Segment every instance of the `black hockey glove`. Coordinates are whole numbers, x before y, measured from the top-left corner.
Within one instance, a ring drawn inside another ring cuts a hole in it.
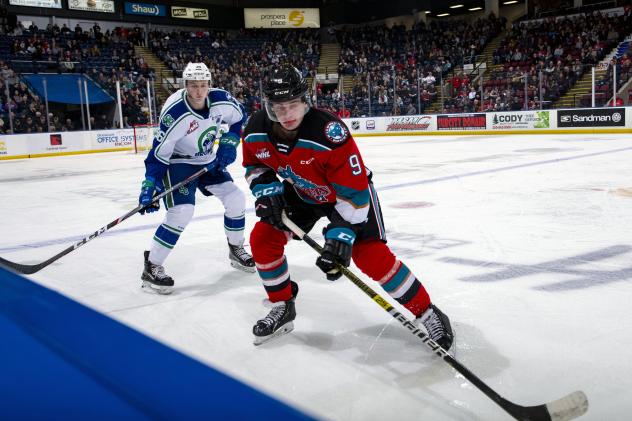
[[[325,228],[324,233],[326,241],[324,246],[323,251],[316,261],[316,265],[327,275],[327,279],[331,281],[339,279],[342,275],[338,267],[339,264],[347,268],[350,264],[353,244],[355,240],[356,236],[350,224],[341,222],[336,224],[332,222]]]
[[[262,221],[267,223],[281,230],[287,230],[282,221],[282,212],[286,205],[286,202],[283,193],[283,184],[277,181],[269,184],[258,184],[251,189],[256,198],[255,205],[256,216],[260,217]]]

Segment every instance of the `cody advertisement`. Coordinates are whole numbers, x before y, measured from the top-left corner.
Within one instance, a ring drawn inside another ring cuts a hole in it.
[[[625,126],[625,108],[596,108],[593,109],[558,110],[558,128],[585,127],[621,127]]]
[[[492,130],[534,129],[541,129],[550,128],[550,115],[549,111],[536,111],[534,112],[495,113],[491,113],[490,120],[490,126]]]
[[[441,115],[437,116],[437,130],[486,130],[486,114],[461,114],[459,115]]]
[[[244,11],[245,28],[320,28],[320,22],[319,9],[315,8],[293,9],[285,9],[277,8],[271,9],[249,8],[245,8]]]

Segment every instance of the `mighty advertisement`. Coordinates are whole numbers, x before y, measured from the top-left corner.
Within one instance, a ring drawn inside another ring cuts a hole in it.
[[[558,128],[585,127],[625,127],[625,108],[592,108],[590,109],[582,109],[558,110]]]
[[[460,114],[456,115],[437,115],[437,130],[483,130],[487,128],[486,119],[486,114]]]

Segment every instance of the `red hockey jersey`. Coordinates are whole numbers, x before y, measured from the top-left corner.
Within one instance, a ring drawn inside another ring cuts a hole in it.
[[[334,204],[337,211],[344,219],[352,224],[363,223],[368,215],[370,195],[367,173],[356,144],[345,124],[335,116],[327,112],[312,108],[308,111],[298,131],[297,139],[291,144],[275,138],[272,129],[272,123],[264,111],[259,111],[252,115],[244,131],[243,156],[243,164],[246,169],[246,177],[249,184],[256,178],[268,171],[273,171],[292,185],[301,199],[310,204]]]

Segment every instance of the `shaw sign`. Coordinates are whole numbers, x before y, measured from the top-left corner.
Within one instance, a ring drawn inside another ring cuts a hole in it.
[[[165,17],[167,15],[166,6],[162,5],[154,4],[139,3],[125,2],[125,13],[131,15],[154,16],[161,16]]]

